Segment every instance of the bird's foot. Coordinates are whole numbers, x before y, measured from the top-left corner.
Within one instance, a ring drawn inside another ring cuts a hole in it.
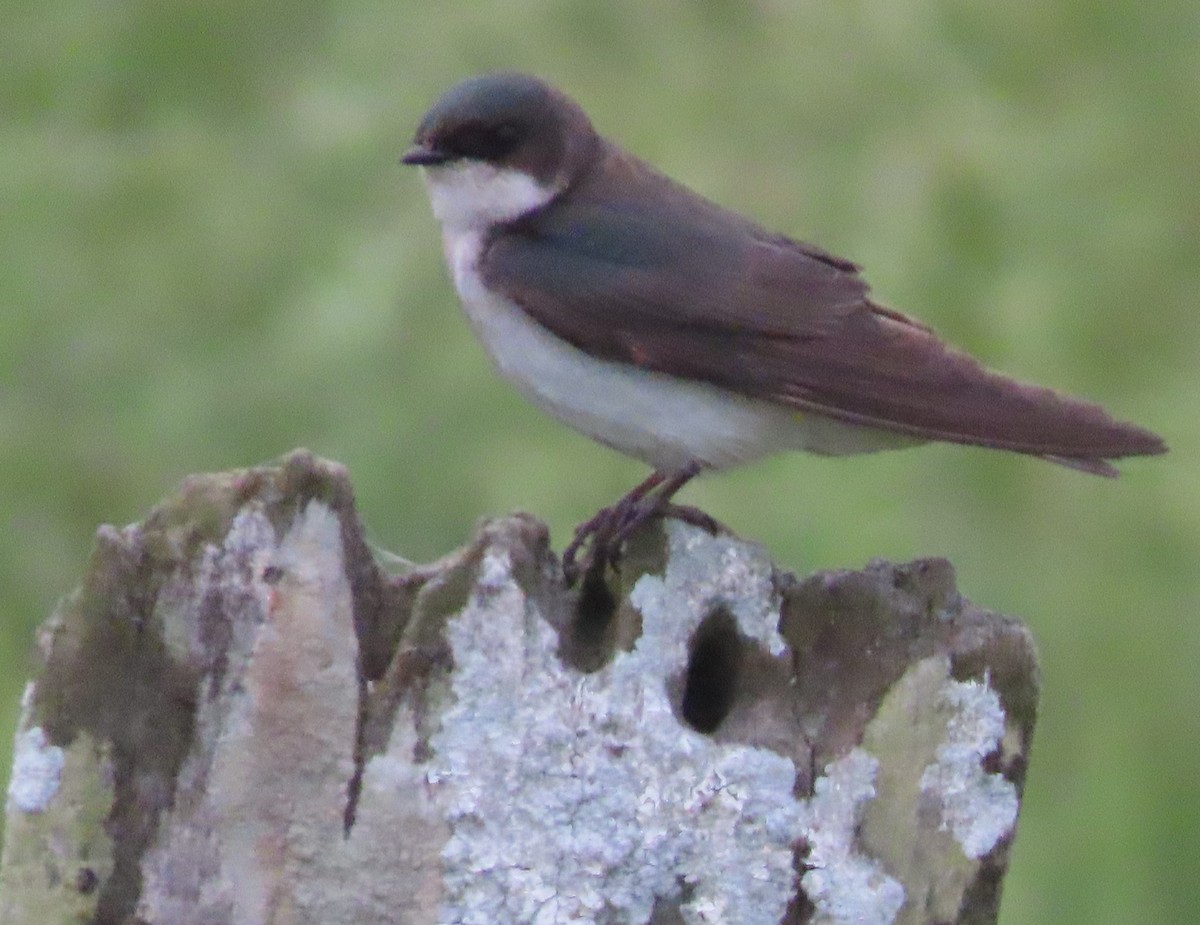
[[[568,585],[572,585],[581,573],[591,571],[598,549],[606,547],[614,530],[614,525],[620,518],[619,505],[600,509],[594,516],[576,527],[571,541],[564,551],[562,559],[563,572]],[[582,563],[575,561],[590,539],[592,549],[585,555]]]
[[[674,516],[714,533],[722,529],[719,523],[697,508],[671,504],[671,497],[701,470],[698,464],[692,464],[673,474],[657,472],[636,487],[612,506],[601,509],[597,514],[577,527],[571,540],[563,554],[563,571],[569,586],[582,574],[597,575],[609,566],[617,568],[626,541],[650,520],[665,516]],[[587,548],[580,562],[580,553]]]

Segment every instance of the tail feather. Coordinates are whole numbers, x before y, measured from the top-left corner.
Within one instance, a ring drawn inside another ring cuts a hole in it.
[[[909,434],[920,438],[995,448],[1029,455],[1093,474],[1112,477],[1118,474],[1111,461],[1125,457],[1162,454],[1168,449],[1160,437],[1149,430],[1114,418],[1100,405],[1041,386],[1025,383],[984,367],[978,360],[938,339],[934,333],[916,323],[902,324],[903,316],[871,305],[875,313],[861,313],[828,338],[790,344],[780,361],[789,363],[790,378],[772,398],[846,421]]]
[[[1049,455],[1042,455],[1037,458],[1073,469],[1095,475],[1110,478],[1117,478],[1120,474],[1120,470],[1107,460],[1099,458],[1092,458]]]

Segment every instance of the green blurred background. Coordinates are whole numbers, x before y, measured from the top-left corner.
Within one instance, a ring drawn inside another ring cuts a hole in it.
[[[549,520],[560,548],[572,525],[632,485],[645,471],[544,418],[496,379],[460,316],[418,176],[395,165],[422,110],[454,80],[487,68],[529,69],[570,91],[608,134],[708,196],[863,263],[878,294],[1005,371],[1092,397],[1167,436],[1172,456],[1129,463],[1115,484],[1014,456],[942,446],[837,462],[793,456],[699,482],[683,498],[766,545],[780,564],[799,571],[940,554],[955,561],[962,591],[979,604],[1026,617],[1041,644],[1045,690],[1025,806],[1001,918],[1006,925],[1194,921],[1200,902],[1200,401],[1200,5],[1194,0],[941,0],[865,0],[851,3],[583,2],[73,2],[5,0],[0,11],[0,466],[0,741],[9,742],[36,626],[80,577],[96,525],[137,520],[187,473],[261,463],[301,444],[349,465],[372,540],[411,558],[430,559],[461,543],[478,517],[526,508]]]

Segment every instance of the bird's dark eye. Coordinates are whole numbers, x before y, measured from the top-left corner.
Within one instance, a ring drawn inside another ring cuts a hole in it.
[[[460,127],[448,136],[442,144],[443,148],[457,157],[485,161],[500,161],[514,150],[520,140],[520,131],[516,125],[509,123],[500,123],[495,125],[469,124]]]

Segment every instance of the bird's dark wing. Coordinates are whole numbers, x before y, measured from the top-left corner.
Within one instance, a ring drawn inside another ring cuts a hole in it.
[[[643,184],[644,198],[604,199],[581,190],[567,208],[556,204],[494,235],[479,266],[487,285],[501,291],[549,330],[589,354],[680,377],[705,381],[737,392],[845,421],[926,438],[1000,448],[1040,456],[1100,474],[1115,473],[1105,459],[1164,451],[1161,439],[1145,430],[1115,421],[1101,407],[991,373],[965,354],[941,342],[926,326],[871,301],[856,266],[812,247],[772,234],[703,200],[657,195],[665,189],[679,191],[664,179],[658,184]]]

